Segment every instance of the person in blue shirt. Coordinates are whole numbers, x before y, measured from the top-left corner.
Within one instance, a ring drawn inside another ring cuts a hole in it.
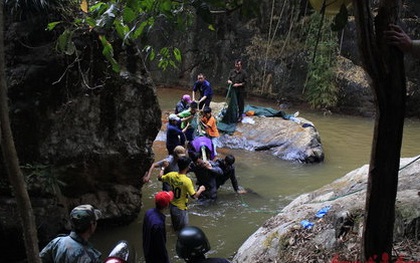
[[[168,208],[170,203],[173,199],[174,196],[172,191],[160,191],[155,196],[155,208],[152,208],[146,211],[144,218],[143,225],[143,247],[144,255],[146,263],[170,263],[169,258],[166,247],[166,236],[165,217],[164,210]]]
[[[205,107],[210,107],[210,103],[212,99],[213,93],[210,82],[206,80],[204,74],[200,73],[197,77],[197,81],[194,83],[192,95],[193,99],[194,102],[195,100],[195,93],[198,91],[200,93],[200,97],[198,101],[199,110],[201,110]]]
[[[97,221],[101,216],[101,212],[93,207],[92,205],[87,204],[85,205],[79,205],[72,210],[70,214],[70,221],[73,229],[69,235],[59,236],[48,243],[39,254],[40,258],[43,263],[75,263],[79,262],[94,263],[99,263],[103,261],[100,258],[102,254],[91,245],[88,241],[95,231],[97,226]]]
[[[166,147],[169,155],[170,154],[171,155],[176,146],[180,145],[183,146],[185,145],[185,136],[183,130],[180,129],[178,124],[180,120],[180,118],[175,114],[170,114],[168,120],[166,139]]]

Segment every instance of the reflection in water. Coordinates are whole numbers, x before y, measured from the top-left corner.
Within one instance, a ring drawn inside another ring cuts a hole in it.
[[[240,150],[220,149],[219,154],[223,156],[231,152],[236,158],[236,166],[239,184],[244,187],[252,189],[253,193],[237,196],[234,192],[229,180],[219,191],[217,204],[209,207],[203,207],[192,201],[189,206],[190,224],[198,226],[203,229],[208,237],[212,248],[208,256],[231,257],[243,242],[268,219],[278,213],[283,207],[300,194],[314,190],[369,162],[373,129],[373,119],[334,115],[330,116],[324,116],[318,113],[306,112],[300,109],[300,116],[313,122],[320,133],[325,153],[325,161],[320,164],[304,164],[287,162],[277,158],[266,152],[249,152]],[[127,226],[98,231],[92,240],[93,244],[105,254],[109,252],[117,240],[125,239],[137,249],[140,263],[142,261],[141,235],[144,211],[153,206],[153,195],[161,189],[161,183],[156,180],[157,170],[152,176],[152,181],[143,188],[143,199],[144,207],[136,221]],[[418,145],[420,138],[420,126],[418,121],[407,120],[405,128],[402,153],[402,157],[411,157],[419,154]],[[161,107],[163,112],[172,111],[175,104],[184,93],[189,93],[184,90],[166,89],[159,89],[158,94]],[[175,248],[176,235],[171,229],[169,216],[167,222],[168,242],[167,247],[173,262],[184,262],[176,256]],[[164,142],[156,141],[154,145],[156,160],[162,159],[166,154]],[[248,100],[250,104],[275,108],[274,104],[267,102],[252,102]],[[222,102],[224,98],[216,96],[215,101]],[[292,113],[298,109],[289,109]]]

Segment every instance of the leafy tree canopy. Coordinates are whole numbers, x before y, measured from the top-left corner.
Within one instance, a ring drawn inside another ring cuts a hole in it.
[[[242,0],[232,0],[228,1],[216,0],[202,1],[204,0],[180,0],[176,1],[170,0],[114,0],[102,1],[80,0],[78,1],[70,1],[70,4],[74,6],[72,19],[68,21],[59,21],[53,22],[48,25],[48,30],[53,30],[58,25],[64,26],[64,30],[58,40],[57,47],[61,52],[71,55],[78,51],[72,39],[75,32],[91,31],[93,30],[97,33],[102,44],[102,53],[111,65],[114,71],[119,72],[121,68],[114,56],[114,48],[117,43],[123,46],[130,45],[140,40],[143,46],[143,50],[147,55],[150,60],[158,59],[158,64],[160,68],[165,69],[169,66],[174,67],[182,58],[180,50],[176,47],[164,47],[156,51],[153,46],[148,45],[147,41],[148,33],[161,21],[169,22],[171,26],[171,30],[183,30],[191,24],[195,16],[200,17],[207,24],[209,30],[214,30],[213,16],[212,12],[216,10],[225,12],[229,12],[235,10],[240,10],[244,3]],[[34,1],[43,1],[39,0],[31,0]]]

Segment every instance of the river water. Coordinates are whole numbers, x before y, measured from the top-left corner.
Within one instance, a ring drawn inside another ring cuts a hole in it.
[[[294,108],[289,108],[286,113],[292,113],[299,110],[300,116],[314,123],[320,134],[325,154],[325,162],[318,164],[303,164],[284,161],[265,152],[250,152],[241,150],[223,149],[218,149],[219,155],[233,154],[236,158],[236,167],[239,184],[243,187],[253,189],[252,193],[238,196],[234,193],[229,180],[218,192],[218,200],[216,205],[208,207],[199,206],[192,200],[189,206],[190,224],[201,227],[208,237],[212,248],[208,255],[214,257],[222,257],[231,258],[244,241],[268,219],[276,214],[293,199],[299,195],[319,188],[355,169],[369,162],[374,122],[374,119],[338,115],[334,114],[326,116],[319,112],[315,113]],[[136,221],[126,226],[98,230],[91,242],[106,255],[118,240],[125,239],[137,250],[138,262],[144,262],[142,248],[142,222],[145,211],[153,206],[153,195],[160,190],[161,184],[156,178],[157,171],[152,177],[152,181],[143,187],[143,208]],[[420,122],[416,120],[406,120],[403,140],[402,157],[412,157],[420,154]],[[159,102],[163,112],[172,112],[176,103],[184,93],[188,94],[189,90],[158,88]],[[176,238],[170,224],[170,218],[167,217],[167,233],[168,239],[167,248],[171,258],[171,262],[184,262],[176,256],[175,248]],[[154,141],[154,150],[158,161],[166,156],[165,142]],[[249,98],[245,102],[254,105],[277,108],[275,103]],[[224,97],[215,97],[213,101],[222,102]]]

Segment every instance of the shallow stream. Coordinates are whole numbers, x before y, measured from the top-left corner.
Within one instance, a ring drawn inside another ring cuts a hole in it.
[[[190,224],[201,227],[208,237],[212,248],[208,255],[216,257],[224,257],[231,258],[244,241],[268,219],[276,214],[293,199],[299,195],[319,188],[355,169],[369,162],[374,122],[374,119],[338,115],[334,114],[325,116],[321,113],[316,113],[293,108],[289,108],[286,113],[292,113],[299,110],[300,116],[313,122],[320,134],[324,148],[325,160],[322,164],[304,164],[287,162],[272,156],[266,152],[250,152],[241,150],[223,149],[217,149],[220,155],[231,153],[236,157],[236,167],[239,184],[244,187],[252,189],[253,193],[238,196],[234,192],[229,181],[218,191],[218,201],[216,205],[208,207],[201,207],[192,201],[189,206]],[[143,187],[143,199],[144,207],[136,221],[127,226],[110,229],[99,229],[91,241],[99,249],[106,255],[118,240],[125,239],[136,248],[138,256],[138,262],[143,262],[142,241],[142,223],[144,212],[153,206],[153,194],[160,190],[161,183],[156,180],[156,174],[154,174],[150,183]],[[420,121],[406,120],[403,142],[402,157],[412,157],[420,154]],[[159,88],[158,93],[159,101],[163,112],[172,111],[176,103],[187,90]],[[167,219],[167,227],[168,239],[167,247],[173,262],[184,262],[176,256],[175,247],[176,237],[171,228],[169,216]],[[155,141],[154,149],[158,161],[166,156],[166,150],[164,142]],[[277,108],[275,103],[247,98],[247,104]],[[222,102],[224,97],[216,97],[213,101]]]

